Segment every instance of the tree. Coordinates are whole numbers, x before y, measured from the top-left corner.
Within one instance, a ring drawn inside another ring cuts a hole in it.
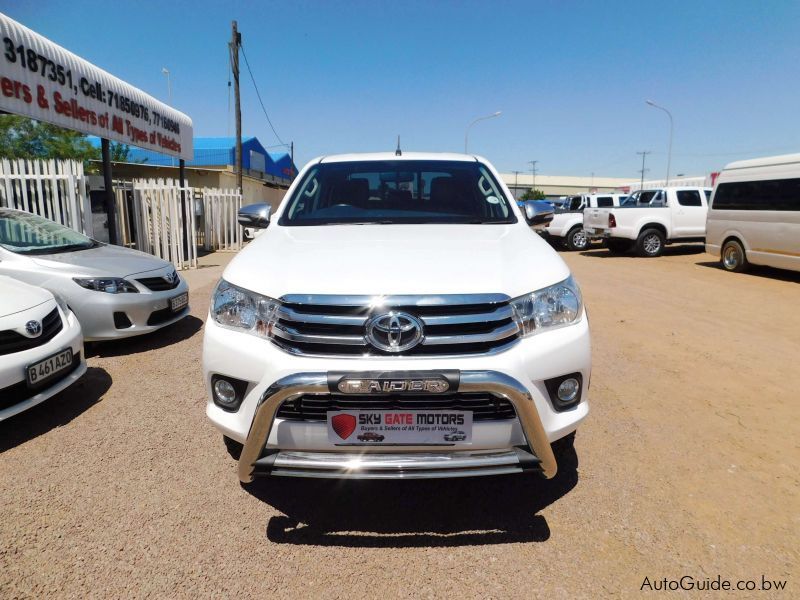
[[[535,189],[529,189],[518,199],[524,201],[531,200],[542,200],[546,199],[546,195],[541,190]]]
[[[98,158],[100,153],[99,149],[90,144],[85,135],[81,133],[16,115],[0,115],[0,157],[14,159],[69,159],[85,161]]]

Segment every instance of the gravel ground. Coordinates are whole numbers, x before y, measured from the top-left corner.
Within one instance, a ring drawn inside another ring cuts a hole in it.
[[[199,270],[190,273],[192,316],[159,334],[89,348],[89,371],[79,385],[0,426],[0,597],[186,597],[190,596],[335,597],[378,595],[389,597],[563,597],[638,594],[644,580],[682,577],[737,579],[788,579],[787,596],[798,597],[796,574],[800,520],[797,401],[792,392],[800,387],[800,275],[765,269],[739,276],[720,271],[706,254],[676,247],[659,259],[616,258],[601,250],[564,255],[581,283],[591,318],[595,362],[591,391],[592,413],[553,482],[518,476],[462,480],[348,483],[275,479],[242,486],[220,436],[205,419],[200,364],[202,326],[211,290],[230,255],[210,255]]]

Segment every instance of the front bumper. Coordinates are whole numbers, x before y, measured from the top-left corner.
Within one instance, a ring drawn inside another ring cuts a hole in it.
[[[266,447],[279,408],[283,402],[302,394],[326,394],[330,393],[327,373],[302,373],[283,378],[265,391],[259,400],[254,419],[239,460],[239,481],[250,482],[258,475],[279,475],[346,478],[419,478],[506,474],[539,469],[546,478],[554,477],[557,469],[555,457],[531,395],[525,387],[508,375],[494,371],[462,371],[460,375],[458,392],[491,392],[505,398],[514,406],[525,440],[524,446],[501,450],[432,452],[430,446],[383,447],[359,447],[357,452],[336,453],[285,451]]]
[[[65,314],[59,309],[62,320],[63,328],[59,333],[45,344],[23,351],[0,356],[0,422],[41,403],[75,383],[87,371],[81,328],[75,316],[70,312]],[[7,404],[2,402],[12,395],[17,396],[19,387],[25,389],[25,375],[27,366],[67,348],[71,348],[74,356],[79,358],[79,362],[72,371],[43,388],[30,392],[30,395],[23,393],[21,399]]]
[[[141,293],[112,294],[87,290],[74,291],[68,298],[68,303],[80,321],[86,341],[97,341],[124,338],[152,332],[176,322],[189,314],[190,308],[188,304],[180,311],[171,314],[169,307],[170,299],[184,293],[188,293],[189,287],[182,278],[179,284],[173,289],[155,292],[138,285]],[[118,328],[114,319],[114,312],[123,313],[130,322],[130,326]]]

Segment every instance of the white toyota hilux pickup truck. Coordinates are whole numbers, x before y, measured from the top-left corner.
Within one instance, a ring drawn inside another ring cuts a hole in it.
[[[610,193],[576,196],[569,198],[561,207],[556,209],[553,219],[544,229],[547,238],[557,246],[562,246],[575,251],[584,250],[589,247],[590,242],[583,229],[583,214],[586,208],[620,207],[621,201],[628,196]]]
[[[671,187],[662,189],[637,191],[630,196],[623,206],[614,209],[604,208],[585,209],[583,217],[583,227],[589,239],[602,239],[610,251],[621,253],[634,249],[639,256],[656,257],[662,254],[665,246],[670,243],[704,242],[707,211],[711,188]]]
[[[203,370],[208,396],[206,415],[222,431],[231,454],[238,455],[241,482],[265,475],[358,478],[453,477],[535,471],[550,479],[557,471],[557,454],[571,445],[572,434],[588,413],[587,395],[591,369],[589,325],[578,285],[560,256],[529,226],[537,224],[538,214],[523,214],[494,168],[482,158],[459,154],[381,153],[331,156],[310,161],[296,179],[272,218],[266,205],[249,205],[239,212],[240,223],[266,230],[231,261],[214,291],[204,335]]]

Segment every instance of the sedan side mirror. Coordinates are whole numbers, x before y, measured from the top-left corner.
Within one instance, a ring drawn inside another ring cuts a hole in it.
[[[271,205],[266,203],[257,203],[240,207],[238,214],[238,223],[243,226],[255,229],[265,229],[270,223]]]
[[[527,223],[532,227],[540,229],[544,227],[554,219],[554,209],[549,203],[539,200],[531,200],[524,203],[524,212]]]

